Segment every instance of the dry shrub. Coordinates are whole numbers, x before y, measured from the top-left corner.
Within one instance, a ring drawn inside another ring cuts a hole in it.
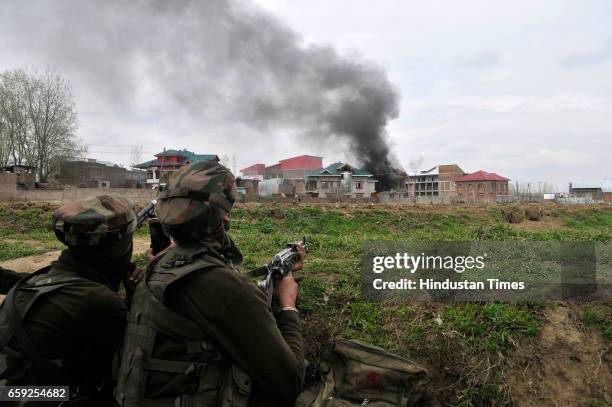
[[[528,207],[525,209],[525,213],[528,220],[533,221],[540,221],[543,219],[544,215],[544,211],[539,207]]]
[[[500,208],[503,215],[507,222],[512,223],[521,223],[525,218],[525,210],[519,206],[515,205]]]

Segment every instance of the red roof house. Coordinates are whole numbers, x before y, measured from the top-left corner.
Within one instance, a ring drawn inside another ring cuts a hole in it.
[[[281,168],[284,171],[288,170],[303,169],[311,170],[318,169],[322,168],[322,157],[313,156],[307,155],[302,155],[296,157],[280,160]]]
[[[494,202],[500,199],[499,197],[508,195],[508,183],[509,179],[494,173],[490,173],[481,170],[455,179],[457,197],[461,200],[467,202]]]
[[[305,176],[313,170],[322,168],[322,157],[306,155],[299,156],[281,160],[276,164],[270,166],[266,166],[263,164],[255,164],[241,170],[243,176],[263,175],[265,179],[276,178],[281,178],[297,180],[303,180]]]
[[[263,176],[265,171],[265,164],[255,164],[240,170],[243,176],[256,176],[258,175]]]

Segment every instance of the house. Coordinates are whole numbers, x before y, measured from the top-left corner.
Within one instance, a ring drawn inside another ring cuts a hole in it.
[[[322,162],[322,157],[306,155],[302,155],[300,156],[294,157],[282,160],[279,161],[281,176],[282,178],[294,180],[303,180],[305,176],[313,170],[320,169],[323,167]]]
[[[170,174],[176,171],[183,166],[194,162],[206,160],[213,160],[219,163],[219,157],[214,154],[196,154],[185,149],[181,150],[168,149],[154,155],[156,159],[136,165],[134,168],[147,170],[147,178],[146,183],[149,185],[154,185],[165,181]]]
[[[508,183],[509,179],[494,173],[490,173],[481,170],[476,172],[456,178],[455,181],[457,198],[462,201],[467,202],[493,202],[502,199],[508,195]]]
[[[264,179],[270,179],[283,178],[282,168],[280,163],[271,166],[267,166],[264,171]]]
[[[107,161],[103,161],[90,158],[85,160],[80,160],[64,161],[60,162],[57,170],[51,173],[48,181],[65,185],[88,188],[139,188],[145,186],[146,176],[146,172],[141,170],[134,170],[130,171],[123,167]]]
[[[127,187],[128,182],[125,168],[112,163],[99,161],[92,158],[84,160],[64,161],[60,162],[57,170],[50,175],[50,181],[59,183],[63,185],[68,185],[85,188],[120,188]]]
[[[7,182],[15,185],[19,189],[34,189],[36,186],[36,176],[34,172],[35,167],[24,165],[12,165],[10,166],[0,167],[0,173],[13,174],[12,176],[6,176]]]
[[[259,180],[264,179],[265,169],[266,168],[265,164],[258,163],[245,168],[240,170],[241,174],[241,178],[246,179],[257,179]]]
[[[602,180],[604,181],[581,182],[569,183],[569,192],[573,197],[596,201],[612,202],[612,180]]]
[[[326,167],[312,171],[306,175],[305,179],[306,183],[306,193],[314,197],[325,198],[344,198],[348,197],[357,198],[369,198],[375,190],[376,181],[372,173],[341,162],[336,162]]]
[[[322,157],[307,155],[299,156],[281,160],[276,164],[269,166],[265,166],[265,164],[255,164],[240,170],[243,177],[258,179],[269,179],[280,178],[292,180],[304,180],[304,178],[310,171],[322,168]]]
[[[449,165],[440,165],[429,169],[409,171],[406,183],[406,191],[410,197],[415,197],[437,198],[446,199],[456,196],[455,180],[466,173],[456,164]]]

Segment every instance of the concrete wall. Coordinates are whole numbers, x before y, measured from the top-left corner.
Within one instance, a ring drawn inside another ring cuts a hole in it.
[[[67,188],[63,190],[16,190],[14,187],[13,190],[4,190],[0,183],[0,201],[22,200],[33,201],[71,201],[101,194],[116,194],[127,198],[138,203],[144,203],[154,198],[158,192],[148,189],[109,188]]]
[[[258,186],[259,196],[264,197],[268,197],[278,195],[292,196],[296,193],[292,181],[281,178],[273,178],[271,179],[266,179],[259,182]]]

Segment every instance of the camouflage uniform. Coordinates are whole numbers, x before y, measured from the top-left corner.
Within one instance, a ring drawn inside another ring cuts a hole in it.
[[[136,223],[135,214],[131,203],[118,196],[103,195],[70,203],[56,210],[53,215],[53,228],[56,235],[67,247],[52,265],[29,275],[12,288],[0,309],[0,384],[15,385],[69,385],[74,405],[112,405],[111,369],[113,357],[125,331],[127,309],[117,293],[120,281],[131,268],[132,238]]]
[[[165,231],[172,236],[177,246],[160,254],[149,267],[144,281],[137,286],[128,320],[116,397],[119,404],[126,406],[216,406],[291,405],[301,388],[303,380],[303,348],[300,318],[296,311],[284,311],[274,317],[264,295],[255,285],[233,268],[243,259],[240,252],[226,233],[229,224],[223,218],[231,211],[236,195],[234,178],[229,170],[214,162],[204,161],[185,166],[172,176],[168,184],[168,190],[160,194],[156,213]]]

